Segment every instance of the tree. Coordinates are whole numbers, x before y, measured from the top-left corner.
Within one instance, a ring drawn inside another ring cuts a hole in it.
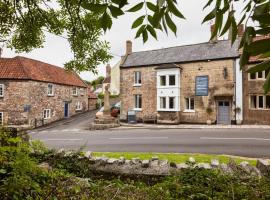
[[[166,32],[171,31],[176,34],[177,28],[175,18],[185,19],[179,8],[179,4],[177,0],[141,0],[136,3],[130,0],[41,0],[33,0],[7,1],[0,2],[0,18],[1,22],[0,27],[0,38],[18,51],[28,51],[34,48],[40,47],[44,41],[44,29],[49,32],[59,35],[66,33],[72,49],[74,52],[74,60],[66,64],[66,68],[78,71],[88,70],[93,71],[98,64],[107,61],[110,57],[108,53],[108,43],[100,41],[100,35],[112,27],[113,20],[128,12],[138,12],[145,11],[143,15],[136,19],[132,24],[132,28],[137,30],[136,38],[141,37],[145,43],[150,36],[157,38],[157,29]],[[209,0],[204,8],[208,7],[212,7],[212,11],[201,21],[204,23],[211,20],[215,20],[215,28],[211,37],[221,36],[231,30],[232,42],[233,44],[236,40],[238,25],[242,23],[246,24],[245,33],[238,47],[243,50],[240,63],[242,68],[247,64],[251,56],[258,56],[265,61],[249,69],[250,73],[270,69],[270,38],[260,41],[253,40],[257,36],[265,36],[270,34],[270,4],[269,0]],[[236,20],[235,13],[233,7],[236,2],[242,5],[243,10],[241,19]],[[265,92],[270,91],[270,72],[265,82],[264,88]],[[253,20],[253,25],[250,25],[250,20]],[[52,3],[57,4],[52,7]]]

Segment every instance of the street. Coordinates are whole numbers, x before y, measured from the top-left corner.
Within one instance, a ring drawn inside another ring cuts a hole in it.
[[[104,152],[139,152],[194,153],[225,154],[254,157],[270,157],[270,130],[266,129],[120,129],[114,129],[98,131],[92,131],[86,130],[87,126],[94,118],[94,113],[90,112],[77,117],[70,121],[61,123],[45,129],[38,129],[31,132],[30,135],[33,139],[43,141],[48,147],[58,149],[62,148],[67,149],[78,149],[82,147],[86,150]]]

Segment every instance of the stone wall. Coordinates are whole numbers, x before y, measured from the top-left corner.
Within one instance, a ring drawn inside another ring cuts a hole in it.
[[[43,113],[43,109],[51,109],[51,118],[44,120],[44,124],[48,123],[64,118],[64,102],[69,102],[69,116],[71,116],[87,110],[88,108],[88,98],[85,90],[83,95],[80,94],[80,90],[78,88],[78,96],[72,96],[72,86],[69,86],[54,84],[54,96],[47,96],[47,87],[48,83],[43,82],[31,81],[23,81],[7,80],[5,81],[1,80],[0,83],[5,83],[5,94],[3,98],[0,98],[0,112],[3,111],[6,125],[26,125],[34,126],[36,120],[38,123],[38,125],[42,125]],[[75,111],[77,110],[75,108],[77,100],[82,103],[82,110]],[[24,112],[25,105],[30,105],[30,112]]]
[[[263,90],[264,80],[254,80],[250,81],[249,82],[248,77],[249,76],[246,70],[253,65],[248,65],[243,72],[243,119],[243,123],[246,124],[270,124],[270,110],[254,110],[250,109],[249,105],[249,101],[250,95],[265,95]],[[270,92],[267,94],[270,95]]]
[[[214,111],[211,116],[212,123],[216,121],[216,110],[217,100],[229,100],[231,104],[231,119],[234,118],[233,108],[234,84],[234,60],[217,60],[219,61],[199,62],[195,62],[178,65],[182,68],[180,80],[180,106],[181,110],[180,114],[180,123],[206,123],[208,116],[206,112],[206,109],[209,105]],[[149,115],[157,114],[157,104],[156,73],[155,66],[147,66],[143,67],[121,68],[120,78],[121,98],[121,118],[122,120],[126,119],[127,111],[134,109],[134,94],[142,94],[142,111],[136,113],[139,119]],[[202,76],[207,74],[209,77],[209,96],[203,97],[195,96],[195,80],[196,76]],[[195,112],[184,112],[185,108],[185,97],[195,97]],[[134,87],[134,71],[141,71],[142,75],[142,85],[139,87]],[[224,79],[224,67],[227,71],[227,77]],[[166,113],[161,113],[160,115],[166,116]]]
[[[97,98],[88,98],[88,110],[92,111],[90,110],[95,110],[98,108],[96,106],[97,102]]]

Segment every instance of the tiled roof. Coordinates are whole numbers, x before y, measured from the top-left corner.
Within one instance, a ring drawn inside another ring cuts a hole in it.
[[[227,40],[221,40],[216,42],[209,42],[205,43],[173,47],[155,50],[136,52],[134,52],[127,56],[126,60],[122,65],[122,67],[131,67],[153,65],[157,65],[169,63],[180,63],[200,61],[211,60],[223,59],[230,58],[235,58],[239,57],[238,46],[238,41],[231,47],[231,41]]]
[[[261,58],[261,55],[256,55],[258,56],[252,56],[249,58],[249,62],[252,63],[261,62],[266,60],[265,58]],[[270,35],[265,35],[267,36],[258,36],[253,39],[253,41],[265,40],[269,40],[270,39]]]
[[[32,80],[53,83],[67,85],[84,87],[88,87],[86,85],[75,72],[71,72],[67,71],[63,68],[59,67],[39,61],[23,57],[18,56],[13,58],[0,58],[0,79],[13,79],[28,80]]]

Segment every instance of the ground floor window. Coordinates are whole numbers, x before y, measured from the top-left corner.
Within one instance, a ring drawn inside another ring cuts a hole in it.
[[[186,106],[186,110],[189,111],[194,111],[195,103],[194,98],[185,98]]]
[[[142,109],[142,95],[134,95],[134,100],[135,104],[134,102],[134,108],[137,109]]]
[[[50,119],[51,117],[51,109],[44,109],[43,114],[43,118],[46,119]]]
[[[270,109],[270,96],[268,95],[269,96],[259,95],[250,95],[250,109]]]
[[[169,109],[175,109],[175,97],[169,97]]]
[[[2,127],[3,123],[3,112],[0,112],[0,124]]]
[[[160,108],[162,109],[166,109],[166,97],[160,97]]]
[[[77,103],[76,101],[75,109],[78,110],[82,110],[82,103],[78,101]]]

